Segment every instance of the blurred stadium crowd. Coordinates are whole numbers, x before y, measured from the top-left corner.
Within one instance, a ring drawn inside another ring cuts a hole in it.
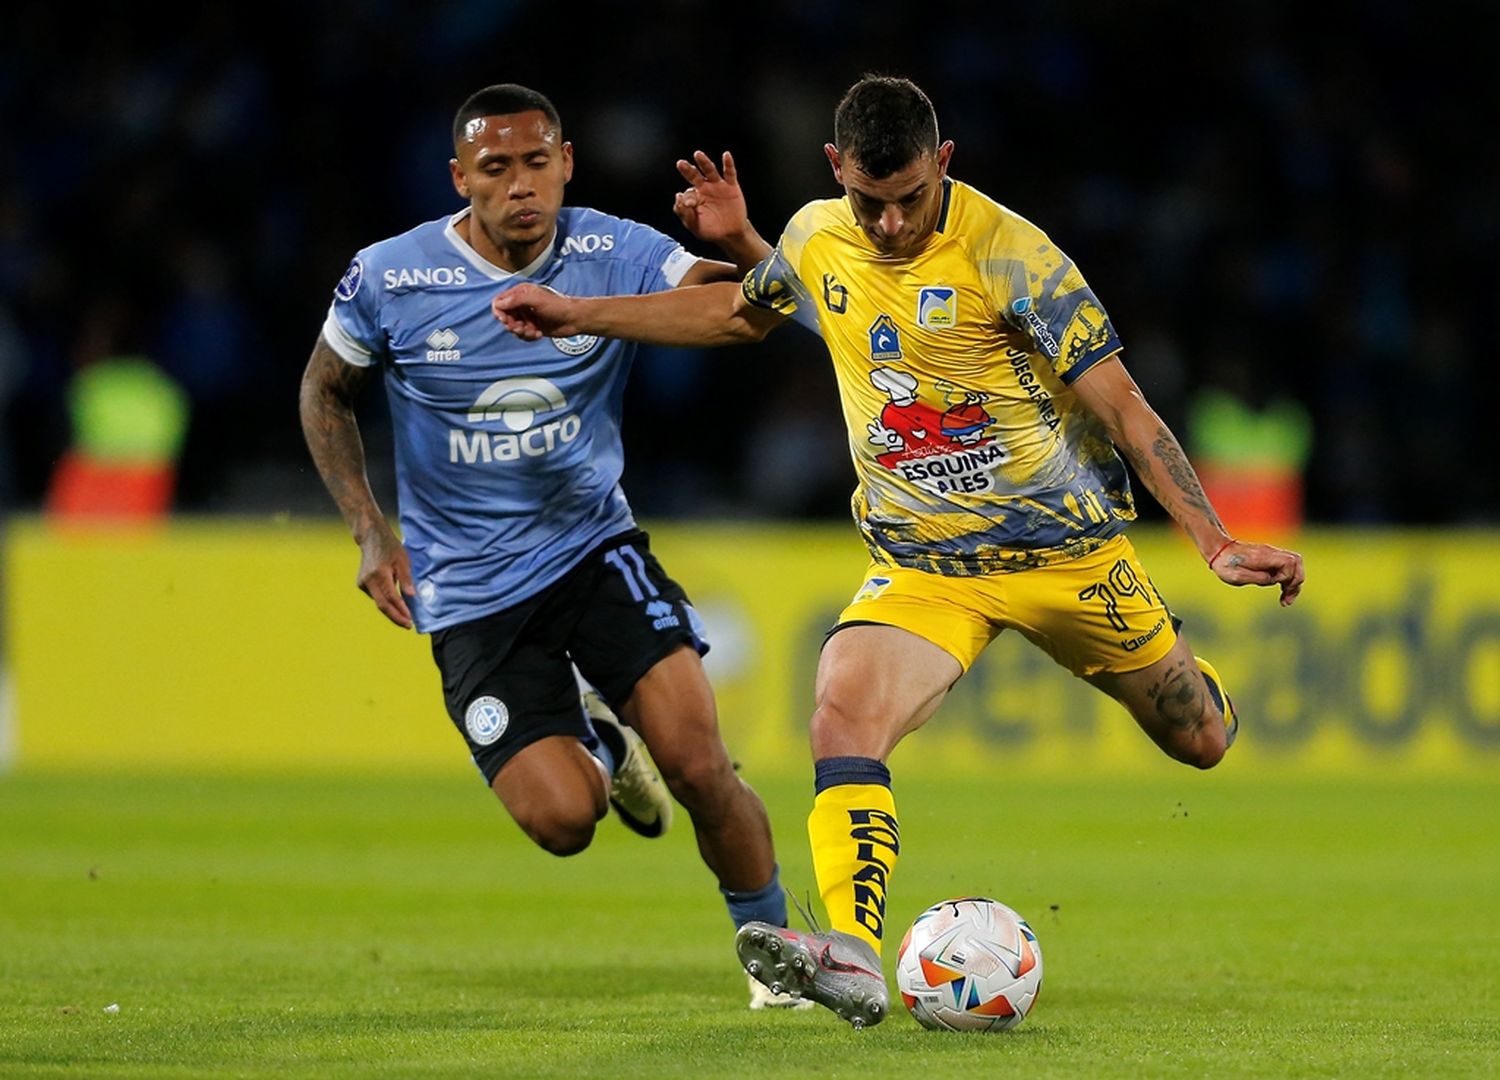
[[[1041,225],[1080,265],[1121,330],[1127,363],[1160,413],[1189,443],[1194,402],[1214,390],[1256,409],[1277,403],[1312,420],[1305,474],[1307,518],[1322,523],[1493,524],[1500,520],[1500,474],[1485,449],[1484,330],[1500,273],[1500,86],[1495,5],[1390,2],[1352,7],[1282,3],[1094,3],[897,5],[809,2],[735,8],[733,31],[714,30],[701,4],[270,2],[249,7],[211,2],[158,19],[121,4],[84,18],[65,5],[22,2],[0,43],[0,507],[37,508],[70,437],[66,390],[78,371],[108,356],[144,354],[172,376],[191,405],[175,504],[182,511],[333,513],[304,451],[295,411],[298,380],[337,280],[357,248],[460,207],[447,175],[450,116],[469,91],[496,81],[523,81],[554,98],[578,157],[570,200],[641,220],[688,241],[669,208],[679,184],[672,162],[695,149],[735,151],[755,222],[770,240],[802,202],[837,193],[821,151],[840,92],[865,70],[910,75],[928,90],[956,150],[952,172]],[[853,480],[830,370],[816,339],[788,328],[761,345],[707,354],[643,351],[626,405],[627,491],[641,515],[843,517]],[[383,401],[372,395],[362,414],[377,492],[390,491]]]

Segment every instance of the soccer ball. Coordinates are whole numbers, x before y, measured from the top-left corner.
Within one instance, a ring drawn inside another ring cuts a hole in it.
[[[1003,1031],[1019,1024],[1035,1004],[1043,974],[1042,956],[1035,933],[1016,911],[990,898],[970,897],[944,900],[918,915],[900,943],[896,971],[897,983],[903,1002],[919,1024],[930,1029],[958,1031]]]

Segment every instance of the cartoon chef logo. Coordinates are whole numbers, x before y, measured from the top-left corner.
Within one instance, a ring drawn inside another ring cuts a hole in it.
[[[889,396],[878,418],[868,423],[869,441],[884,451],[876,455],[876,462],[932,494],[984,492],[993,488],[992,468],[1007,459],[1004,449],[987,431],[994,422],[984,407],[987,395],[941,381],[934,387],[944,394],[945,410],[938,409],[918,398],[919,380],[906,371],[881,366],[870,373],[871,383]]]

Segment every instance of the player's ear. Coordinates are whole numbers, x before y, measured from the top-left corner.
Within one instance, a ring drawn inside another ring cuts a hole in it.
[[[571,143],[565,141],[562,145],[561,152],[562,154],[564,183],[570,182],[573,171],[574,159],[573,147]]]
[[[825,154],[830,162],[835,176],[836,182],[842,185],[842,167],[841,158],[838,150],[834,144],[830,143],[826,143],[824,147]]]
[[[456,191],[461,197],[467,199],[471,197],[462,167],[457,159],[453,157],[450,161],[450,174]]]
[[[945,140],[938,149],[936,160],[939,178],[946,177],[948,167],[954,148],[953,140]]]

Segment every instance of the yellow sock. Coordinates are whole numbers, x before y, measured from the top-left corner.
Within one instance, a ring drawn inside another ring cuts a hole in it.
[[[892,792],[887,783],[837,783],[819,790],[807,823],[817,884],[832,928],[864,938],[880,954],[884,925],[888,882],[899,854],[899,829]]]
[[[1226,729],[1226,747],[1232,746],[1237,734],[1238,720],[1233,704],[1224,688],[1222,679],[1214,667],[1201,657],[1194,656],[1195,661],[1204,675],[1210,692],[1223,715]]]

